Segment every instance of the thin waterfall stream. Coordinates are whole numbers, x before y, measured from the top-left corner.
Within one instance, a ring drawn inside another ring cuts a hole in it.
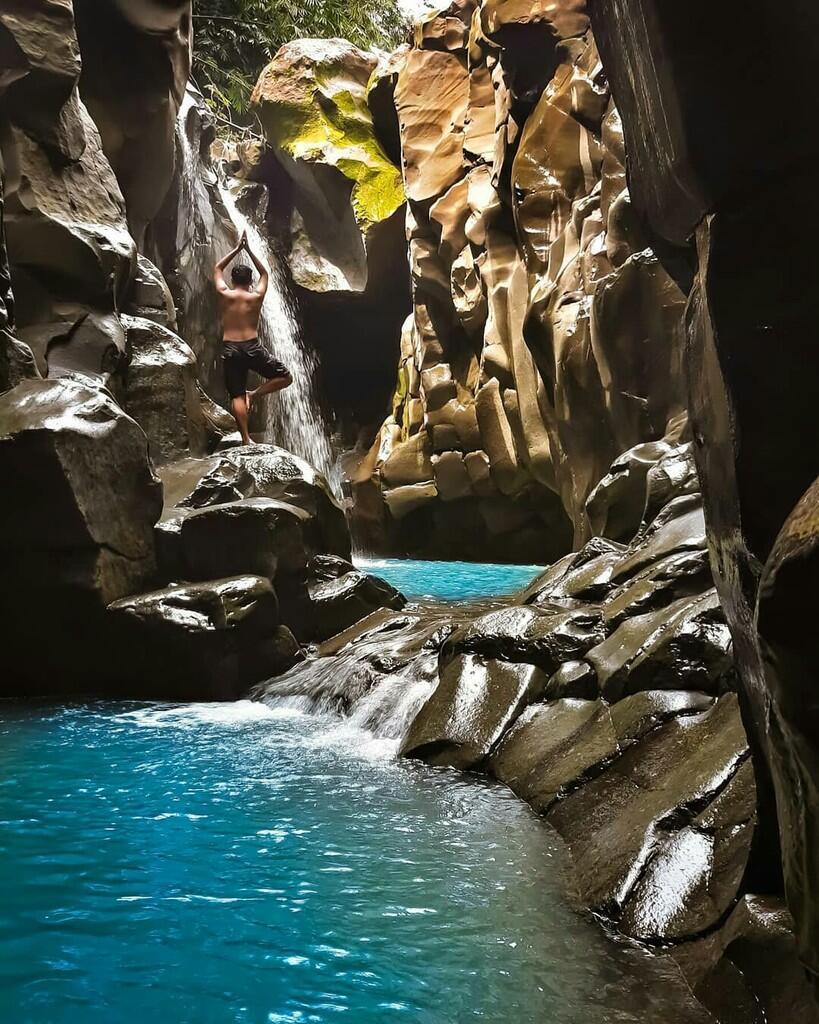
[[[282,262],[258,225],[240,209],[229,183],[222,181],[191,140],[198,130],[194,123],[201,114],[201,97],[189,90],[178,117],[179,178],[176,249],[179,254],[177,272],[181,297],[183,334],[198,354],[202,379],[214,381],[220,373],[218,339],[213,337],[219,323],[212,281],[213,266],[235,243],[246,230],[251,247],[269,269],[270,282],[259,325],[259,338],[262,344],[287,366],[293,378],[293,386],[265,400],[264,441],[281,446],[303,458],[332,482],[334,458],[327,423],[321,409],[316,383],[318,367],[315,355],[306,347]],[[243,254],[238,262],[249,262]]]
[[[242,213],[229,186],[220,183],[219,190],[224,206],[238,234],[247,233],[250,246],[257,256],[269,269],[270,283],[263,307],[259,327],[259,339],[264,347],[289,368],[293,381],[292,387],[266,400],[265,442],[279,445],[304,458],[329,479],[332,475],[333,457],[328,428],[321,410],[316,385],[318,367],[315,355],[305,347],[293,301],[290,296],[281,262],[264,236],[250,218]],[[250,264],[245,254],[241,254],[236,262]]]

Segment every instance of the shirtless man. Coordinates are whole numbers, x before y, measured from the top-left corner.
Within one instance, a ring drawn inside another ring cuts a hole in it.
[[[269,280],[268,271],[250,248],[245,231],[237,247],[215,265],[214,282],[220,298],[223,322],[223,358],[226,388],[231,401],[231,409],[245,445],[253,444],[248,429],[248,417],[254,401],[263,396],[290,386],[292,379],[286,367],[267,352],[258,340],[258,323]],[[245,249],[259,275],[259,283],[254,288],[252,267],[236,265],[231,273],[232,288],[224,280],[224,269]],[[254,390],[247,391],[248,373],[251,369],[264,378],[266,382]]]

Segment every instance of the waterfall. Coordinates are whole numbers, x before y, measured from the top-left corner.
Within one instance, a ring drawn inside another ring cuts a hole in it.
[[[413,721],[438,684],[438,653],[441,631],[449,633],[451,612],[425,610],[409,612],[390,622],[388,630],[377,628],[334,656],[311,659],[298,665],[282,676],[258,686],[250,696],[271,706],[327,716],[331,723],[330,732],[334,735],[340,730],[367,734],[376,737],[397,752]]]
[[[305,459],[329,479],[332,473],[334,459],[326,423],[321,411],[316,390],[317,364],[315,356],[304,347],[298,321],[280,262],[267,240],[252,221],[242,214],[228,185],[220,184],[219,189],[223,204],[239,236],[246,230],[250,246],[269,270],[270,283],[263,307],[259,327],[259,338],[264,347],[288,368],[294,381],[291,387],[267,399],[265,441],[279,445]],[[238,262],[250,263],[243,253]]]
[[[265,399],[265,441],[282,447],[303,458],[332,481],[334,458],[327,425],[321,411],[316,390],[317,363],[314,355],[305,349],[283,267],[262,232],[238,207],[230,186],[220,181],[203,149],[203,128],[208,116],[201,96],[190,86],[177,119],[177,138],[179,158],[176,233],[176,274],[184,336],[197,355],[202,382],[212,394],[219,394],[221,387],[221,340],[218,336],[219,313],[212,281],[213,266],[236,242],[245,229],[252,249],[269,269],[270,282],[260,318],[259,335],[261,343],[288,367],[293,379],[292,387]]]

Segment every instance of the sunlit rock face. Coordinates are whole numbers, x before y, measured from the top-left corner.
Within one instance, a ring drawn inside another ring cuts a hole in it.
[[[244,175],[267,184],[270,195],[269,216],[282,238],[302,312],[306,336],[322,356],[326,397],[354,442],[358,425],[379,422],[393,386],[400,324],[410,308],[403,227],[405,194],[398,159],[397,121],[392,96],[404,52],[379,58],[342,40],[305,39],[286,44],[259,78],[252,98],[275,158],[243,146]]]
[[[698,0],[682,5],[603,0],[594,6],[594,27],[623,121],[629,157],[629,182],[635,206],[663,247],[663,260],[691,290],[688,308],[690,408],[717,586],[732,631],[758,776],[765,842],[760,865],[773,885],[778,861],[772,796],[775,791],[787,892],[804,960],[816,976],[819,971],[819,900],[816,893],[819,747],[813,668],[815,653],[808,621],[815,619],[817,429],[812,391],[819,367],[815,336],[818,311],[816,238],[819,211],[811,178],[819,146],[815,133],[806,129],[819,109],[813,71],[819,22],[816,6],[796,0],[777,11],[782,22],[797,25],[805,46],[795,66],[783,34],[758,31],[770,12],[759,2],[750,3],[739,20],[728,9]],[[787,68],[788,92],[799,101],[780,104],[775,90],[755,90],[753,104],[738,101],[752,67]],[[800,197],[798,218],[782,202],[782,195]]]
[[[547,562],[599,532],[629,541],[642,519],[646,474],[660,458],[688,440],[683,362],[685,297],[655,255],[632,207],[626,186],[623,132],[582,4],[491,4],[461,0],[445,10],[429,12],[415,27],[411,45],[376,66],[348,52],[345,108],[325,86],[316,91],[327,52],[311,42],[285,47],[261,78],[255,95],[277,158],[290,169],[298,195],[305,194],[303,163],[310,167],[313,202],[324,204],[324,223],[339,223],[326,215],[334,193],[327,176],[357,134],[343,124],[339,110],[362,111],[364,68],[372,66],[368,89],[370,118],[386,156],[401,157],[413,308],[404,325],[391,411],[368,451],[348,460],[356,534],[375,550]],[[355,329],[312,319],[313,302],[306,303],[308,337],[332,331],[334,355],[356,349]],[[295,280],[304,274],[302,230],[290,227]],[[353,222],[356,194],[340,211]],[[306,92],[315,99],[309,118],[302,110]],[[626,451],[635,453],[626,466],[611,467]],[[393,339],[384,336],[380,347],[394,356]]]

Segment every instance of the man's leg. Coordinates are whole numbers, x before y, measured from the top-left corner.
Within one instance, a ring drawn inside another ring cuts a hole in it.
[[[244,445],[253,445],[248,429],[248,404],[245,397],[242,396],[231,399],[231,407],[232,413],[241,433],[242,439]]]
[[[288,387],[292,384],[292,379],[289,374],[284,376],[277,376],[265,381],[261,386],[252,391],[248,392],[248,408],[252,408],[253,403],[258,399],[267,395],[284,389]]]

